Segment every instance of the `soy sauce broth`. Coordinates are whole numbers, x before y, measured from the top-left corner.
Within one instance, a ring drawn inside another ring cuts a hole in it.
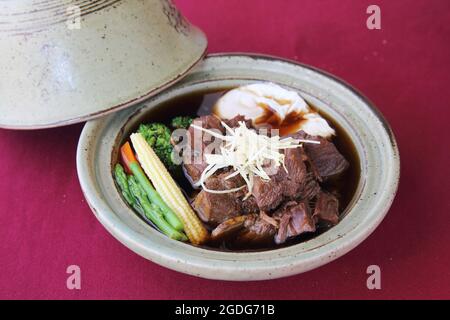
[[[212,114],[214,104],[224,93],[234,88],[225,88],[221,90],[199,91],[179,96],[164,102],[155,107],[144,115],[140,123],[160,122],[169,125],[171,120],[177,116],[189,116],[194,117]],[[327,115],[318,111],[321,116],[327,120],[332,128],[336,131],[336,135],[332,140],[337,148],[347,160],[350,164],[349,169],[344,172],[339,179],[334,179],[321,185],[323,189],[331,192],[336,190],[339,195],[340,213],[344,212],[355,194],[360,178],[360,160],[353,142],[349,136],[340,125]],[[209,244],[201,247],[214,250],[231,251],[255,251],[270,250],[288,246],[309,240],[330,229],[318,226],[317,230],[313,233],[303,234],[281,245],[274,245],[264,248],[247,248],[230,247],[224,243],[218,244]],[[193,189],[187,179],[182,175],[176,175],[174,178],[187,196],[192,199],[198,191]],[[312,109],[317,110],[308,100],[307,103]],[[137,126],[130,131],[135,133]]]

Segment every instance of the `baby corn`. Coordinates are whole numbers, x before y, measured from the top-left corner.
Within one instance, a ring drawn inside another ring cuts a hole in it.
[[[184,226],[184,230],[192,244],[201,244],[207,241],[209,236],[208,232],[194,212],[176,183],[173,179],[164,165],[153,150],[140,133],[133,133],[130,138],[139,160],[145,172],[150,179],[156,189],[166,203],[175,213],[182,222]]]

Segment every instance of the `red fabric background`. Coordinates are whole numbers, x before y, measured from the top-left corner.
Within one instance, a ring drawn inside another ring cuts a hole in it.
[[[450,201],[448,127],[450,92],[450,0],[385,1],[347,0],[293,0],[289,1],[241,0],[177,0],[177,4],[189,19],[208,34],[210,52],[242,51],[266,53],[296,60],[321,68],[343,78],[367,95],[379,107],[393,127],[400,147],[402,166],[400,189],[391,210],[379,228],[360,246],[345,256],[323,267],[301,275],[274,281],[238,283],[202,280],[171,271],[149,262],[131,252],[110,236],[94,217],[84,199],[76,177],[75,152],[82,125],[34,132],[0,131],[0,298],[143,298],[148,299],[211,298],[237,299],[394,298],[450,298]],[[382,31],[369,31],[366,27],[366,9],[373,1],[380,6],[382,13]],[[382,273],[382,290],[372,292],[366,288],[366,267],[373,264],[380,265]],[[82,274],[82,288],[79,292],[66,289],[66,267],[72,264],[80,265]]]

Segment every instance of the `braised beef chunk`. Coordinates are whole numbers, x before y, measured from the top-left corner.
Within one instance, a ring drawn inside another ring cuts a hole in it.
[[[269,211],[276,208],[283,200],[283,192],[282,175],[280,174],[272,175],[270,180],[266,181],[259,177],[254,177],[254,184],[252,189],[252,193],[259,208],[264,211]]]
[[[336,225],[339,220],[339,202],[337,198],[333,195],[329,193],[321,191],[317,197],[316,203],[313,214],[313,218],[317,224],[319,222],[328,225]]]
[[[248,128],[252,128],[252,120],[246,119],[245,116],[241,115],[238,115],[234,117],[234,118],[226,120],[223,120],[223,122],[231,128],[237,128],[240,122],[244,122]]]
[[[252,196],[248,197],[245,200],[243,196],[240,196],[234,199],[239,202],[240,202],[241,213],[243,214],[254,213],[261,211],[260,210],[256,202],[256,199]],[[245,193],[243,191],[244,197],[247,192],[245,191],[248,189],[244,189]]]
[[[203,153],[208,145],[216,140],[214,137],[210,137],[210,135],[190,126],[188,130],[190,137],[190,152],[183,153],[183,170],[185,175],[193,186],[199,180],[202,173],[207,166]],[[225,128],[222,126],[221,121],[218,117],[211,115],[207,115],[194,119],[193,124],[200,126],[206,129],[212,129],[219,130],[220,134],[225,134]],[[239,115],[229,120],[223,120],[231,128],[237,127],[239,122],[244,121],[249,129],[252,125],[251,120],[246,120],[244,116]],[[196,142],[193,137],[199,137],[200,140]],[[200,139],[204,136],[209,138],[204,139]]]
[[[220,241],[227,240],[234,237],[241,231],[244,226],[244,223],[248,216],[246,215],[243,215],[232,218],[226,220],[220,224],[212,231],[211,236],[212,241]]]
[[[240,214],[239,207],[233,197],[231,197],[227,194],[218,194],[212,193],[202,190],[195,198],[192,204],[194,209],[202,221],[211,225],[216,225],[228,219],[236,216]]]
[[[276,232],[276,227],[260,217],[255,214],[246,216],[248,217],[245,221],[243,230],[239,234],[236,239],[237,243],[241,246],[249,245],[254,246],[258,246],[267,245],[273,243],[273,238]]]
[[[314,175],[313,173],[308,173],[308,174],[305,179],[304,187],[300,193],[300,195],[299,199],[304,200],[310,200],[316,197],[317,195],[321,190],[319,183],[315,180]]]
[[[223,171],[214,175],[214,178],[221,182],[219,182],[222,186],[221,190],[227,190],[239,188],[245,185],[245,181],[243,179],[240,175],[232,175],[234,171],[230,170],[223,170]],[[239,196],[244,195],[244,193],[243,189],[236,192],[235,196]],[[209,182],[207,181],[207,186]]]
[[[288,239],[299,235],[305,232],[314,232],[316,229],[314,220],[312,219],[308,205],[306,202],[302,202],[298,203],[294,201],[290,201],[284,205],[281,209],[274,213],[274,218],[279,220],[279,228],[275,236],[275,243],[280,244],[284,243]]]
[[[203,128],[210,129],[216,129],[222,132],[223,134],[224,130],[224,129],[221,124],[221,120],[217,117],[213,115],[205,115],[207,116],[202,116],[197,118],[193,120],[193,123],[198,126],[202,126]],[[190,129],[195,129],[191,127],[190,127]]]
[[[193,207],[201,219],[204,222],[216,225],[230,218],[240,215],[240,207],[233,194],[234,193],[212,193],[205,190],[202,190],[196,197],[193,203]],[[233,180],[229,181],[225,180],[226,174],[215,175],[207,179],[205,183],[206,187],[211,190],[226,190],[236,187]]]
[[[283,182],[283,196],[290,198],[297,198],[304,188],[307,175],[308,174],[306,168],[304,161],[308,160],[304,153],[303,148],[296,148],[294,149],[288,149],[284,150],[284,154],[285,158],[284,161],[286,169],[282,168],[280,170],[284,173]]]
[[[211,139],[202,138],[208,135],[200,130],[190,126],[188,130],[190,146],[190,150],[183,152],[183,170],[186,176],[193,186],[199,180],[202,173],[207,167],[203,152],[208,145],[213,142],[215,138],[211,137]],[[224,128],[222,127],[220,119],[211,115],[210,115],[197,118],[193,120],[193,124],[200,126],[206,129],[212,129],[219,130],[220,133],[224,134]]]
[[[213,193],[203,190],[195,197],[193,204],[194,209],[202,220],[203,221],[212,225],[217,225],[228,219],[242,214],[259,212],[259,209],[253,197],[249,197],[248,199],[244,199],[246,192],[245,188],[239,191],[228,193]],[[231,178],[226,178],[232,173],[230,170],[214,175],[207,179],[205,183],[206,187],[211,190],[228,190],[240,187],[245,184],[243,179],[239,176],[235,176]]]
[[[235,192],[229,193],[228,194],[229,197],[233,198],[234,202],[237,204],[239,212],[242,214],[255,213],[259,212],[259,208],[253,196],[246,197],[248,190],[242,177],[239,175],[234,176],[230,178],[228,176],[234,171],[228,170],[217,175],[218,178],[221,179],[223,188],[221,189],[232,189],[246,186],[240,190]]]
[[[316,175],[319,181],[324,181],[329,178],[340,174],[344,172],[349,166],[348,162],[337,149],[333,143],[324,138],[320,137],[306,136],[307,139],[315,140],[320,142],[320,144],[305,143],[304,146],[307,155],[310,161],[312,170]]]
[[[255,178],[252,193],[260,209],[264,211],[269,211],[276,208],[286,199],[292,199],[303,198],[308,199],[314,197],[320,188],[308,172],[304,162],[307,158],[302,148],[284,150],[286,171],[282,166],[277,168],[274,174],[270,175],[270,180],[266,181],[258,177]]]
[[[212,241],[226,240],[230,240],[234,246],[261,246],[273,243],[273,238],[276,232],[276,227],[257,214],[249,214],[235,217],[225,221],[216,227],[212,232]]]

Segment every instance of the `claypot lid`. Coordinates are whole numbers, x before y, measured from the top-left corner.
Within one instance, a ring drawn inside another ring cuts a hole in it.
[[[148,0],[144,1],[126,0],[56,0],[42,1],[16,0],[0,3],[0,73],[0,127],[15,129],[35,129],[61,126],[92,119],[133,105],[165,89],[185,76],[206,54],[207,42],[206,36],[182,16],[169,0]]]

